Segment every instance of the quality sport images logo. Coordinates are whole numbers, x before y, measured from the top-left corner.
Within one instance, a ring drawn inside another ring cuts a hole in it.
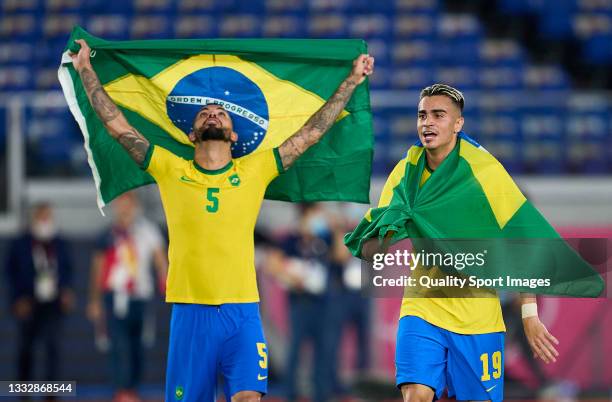
[[[169,117],[173,124],[186,134],[192,132],[192,123],[197,112],[206,104],[218,104],[224,107],[230,114],[234,126],[234,130],[238,135],[238,141],[232,145],[232,156],[236,158],[249,154],[257,148],[264,138],[268,130],[269,122],[269,109],[262,90],[251,80],[241,73],[231,68],[214,66],[200,69],[180,79],[166,99],[166,105]]]

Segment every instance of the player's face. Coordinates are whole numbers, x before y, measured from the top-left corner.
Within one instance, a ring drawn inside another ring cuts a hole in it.
[[[417,121],[417,127],[419,138],[426,149],[431,150],[443,149],[454,146],[456,139],[456,135],[461,129],[463,125],[463,118],[460,114],[459,108],[446,96],[429,96],[422,99],[419,103]]]
[[[211,104],[203,107],[198,113],[195,118],[193,126],[194,130],[198,130],[207,127],[217,127],[217,128],[233,130],[233,126],[232,121],[227,111],[220,105]]]

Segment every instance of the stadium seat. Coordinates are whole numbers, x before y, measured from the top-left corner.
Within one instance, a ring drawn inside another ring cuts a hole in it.
[[[422,14],[417,15],[407,14],[396,16],[393,23],[394,27],[394,34],[396,38],[422,39],[431,40],[435,37],[435,25],[434,20],[431,16]]]
[[[28,67],[20,66],[13,67],[0,67],[0,89],[8,91],[28,89],[32,86],[31,80],[32,76]]]
[[[167,15],[174,11],[174,2],[171,0],[133,0],[133,7],[135,12],[139,14],[142,13],[164,13]]]
[[[96,15],[91,17],[86,24],[87,29],[91,34],[102,37],[109,40],[119,40],[128,38],[129,26],[129,20],[125,15],[119,14],[106,14],[102,15]]]
[[[168,18],[164,15],[139,15],[133,19],[130,25],[130,37],[133,39],[142,39],[146,38],[151,39],[159,39],[168,38],[172,36],[170,32],[171,27]]]
[[[246,14],[235,14],[224,17],[221,21],[219,27],[219,33],[221,37],[255,37],[260,36],[261,26],[260,22],[256,15]]]
[[[0,43],[0,65],[21,64],[30,64],[32,59],[34,58],[34,46],[32,43],[16,41],[9,41]]]
[[[262,36],[266,37],[295,38],[300,38],[305,36],[305,25],[303,19],[299,17],[291,15],[272,15],[264,20],[262,30]]]
[[[351,37],[367,39],[374,38],[387,38],[391,33],[391,24],[389,19],[385,15],[377,14],[371,15],[356,15],[352,17],[350,23],[349,34]]]
[[[401,41],[395,41],[391,48],[391,60],[395,66],[430,65],[432,61],[432,55],[434,51],[430,41],[422,40],[405,40]]]
[[[394,89],[420,90],[425,86],[429,85],[434,82],[433,72],[431,68],[423,67],[397,67],[391,69],[389,86]]]
[[[347,29],[346,17],[342,14],[336,13],[331,14],[325,14],[311,15],[311,16],[308,22],[308,35],[317,38],[335,38],[346,37]]]
[[[4,15],[18,12],[28,12],[33,13],[37,11],[41,6],[41,0],[3,0],[1,3],[2,14]]]
[[[396,12],[401,13],[411,13],[428,14],[433,15],[437,13],[439,9],[439,5],[437,0],[395,0],[395,8]]]
[[[217,33],[215,20],[209,16],[182,16],[175,19],[174,28],[174,36],[177,38],[208,38],[215,37]]]
[[[306,0],[266,0],[265,5],[266,11],[268,15],[273,15],[277,13],[281,13],[285,14],[290,13],[305,13],[306,9]]]
[[[8,39],[15,40],[20,40],[26,42],[32,41],[40,35],[39,22],[34,15],[26,14],[16,14],[8,15],[6,14],[0,18],[0,37],[3,41]]]
[[[555,90],[565,89],[569,88],[569,80],[565,73],[560,66],[552,65],[529,65],[525,67],[523,75],[523,83],[526,88],[542,90],[546,89]]]
[[[79,14],[69,13],[67,14],[63,13],[61,14],[52,14],[44,16],[42,31],[43,37],[50,39],[55,39],[60,38],[65,42],[69,35],[75,25],[82,25],[83,18]]]
[[[478,70],[469,65],[466,66],[457,65],[453,67],[440,67],[435,70],[434,79],[435,82],[445,83],[452,86],[459,88],[463,91],[474,89],[478,87],[479,79]]]

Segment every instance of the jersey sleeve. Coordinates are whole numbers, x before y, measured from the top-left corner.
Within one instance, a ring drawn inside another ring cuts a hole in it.
[[[278,147],[245,157],[244,163],[248,166],[249,170],[253,171],[256,176],[266,185],[270,183],[275,178],[280,174],[284,172],[284,170]]]
[[[151,144],[143,162],[142,169],[149,173],[157,180],[165,175],[169,171],[171,167],[175,166],[178,161],[182,161],[182,159],[163,147]]]

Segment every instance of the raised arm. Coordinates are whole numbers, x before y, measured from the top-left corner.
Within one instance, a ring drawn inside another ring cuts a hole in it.
[[[150,145],[149,141],[133,127],[129,123],[125,117],[103,88],[97,75],[94,71],[90,62],[90,54],[91,50],[85,41],[81,39],[76,41],[81,47],[77,54],[71,54],[74,67],[79,74],[91,105],[109,133],[124,147],[130,156],[137,164],[142,165]]]
[[[316,143],[334,123],[337,118],[344,108],[351,97],[356,87],[364,81],[366,77],[372,74],[374,66],[374,58],[368,55],[363,54],[353,61],[353,69],[346,79],[342,82],[336,91],[320,109],[310,117],[308,121],[295,133],[281,144],[279,151],[284,169],[286,169],[292,165],[298,157],[304,153],[308,148]]]

